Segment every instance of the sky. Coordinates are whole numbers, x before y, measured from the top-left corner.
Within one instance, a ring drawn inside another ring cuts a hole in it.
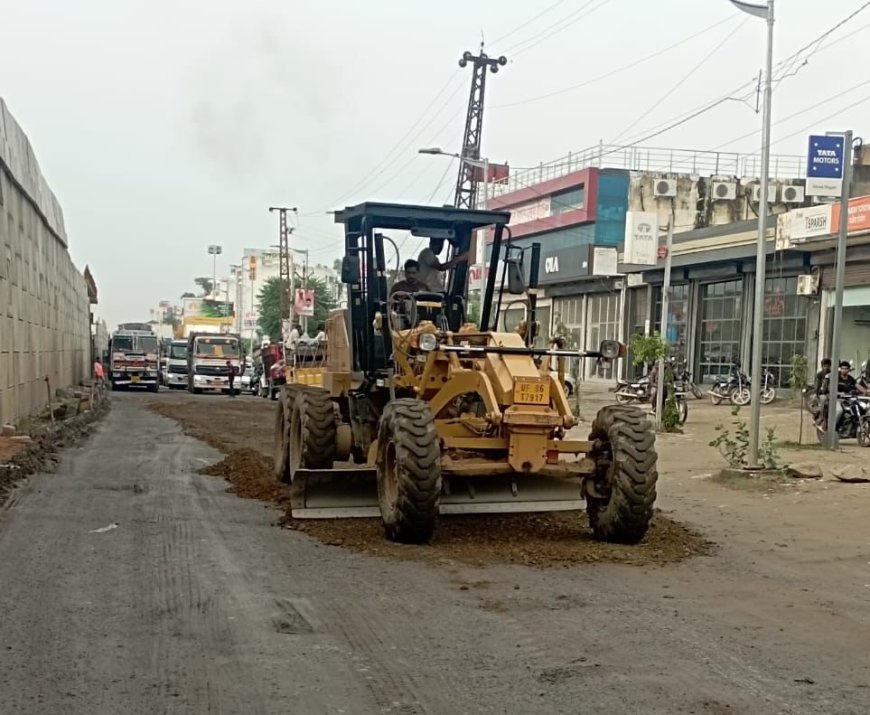
[[[471,73],[456,66],[464,50],[478,50],[482,38],[490,55],[506,54],[509,64],[488,78],[482,154],[515,167],[533,166],[600,143],[631,144],[722,97],[737,96],[662,134],[641,142],[642,146],[759,153],[761,124],[751,83],[765,63],[765,22],[739,12],[726,0],[558,0],[519,3],[502,0],[324,0],[304,2],[297,0],[150,0],[0,0],[0,94],[31,140],[43,172],[63,206],[72,257],[80,269],[89,264],[101,293],[98,312],[109,324],[146,319],[159,300],[175,300],[213,269],[208,244],[223,246],[216,273],[223,277],[246,249],[277,243],[277,217],[268,206],[298,207],[292,245],[311,251],[311,260],[331,265],[341,250],[341,231],[327,211],[368,200],[450,204],[458,167],[447,158],[417,154],[421,146],[460,151]],[[808,133],[850,129],[869,132],[870,87],[861,41],[870,33],[870,7],[782,71],[773,96],[773,153],[805,155]],[[865,4],[864,0],[778,0],[774,58],[781,62]],[[417,241],[408,241],[402,253],[416,254]]]

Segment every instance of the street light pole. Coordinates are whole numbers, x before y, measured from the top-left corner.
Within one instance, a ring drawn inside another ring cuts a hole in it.
[[[213,273],[212,292],[216,300],[218,296],[216,278],[216,257],[222,253],[222,246],[218,245],[208,245],[208,253],[213,256]]]
[[[490,176],[490,166],[488,158],[478,159],[463,156],[458,153],[446,152],[438,147],[419,148],[418,153],[422,154],[452,157],[470,166],[483,169],[483,200],[482,205],[484,209],[488,208]],[[485,236],[481,239],[484,243],[483,247],[477,246],[475,259],[480,263],[480,310],[482,310],[483,298],[486,283]],[[479,237],[483,232],[482,230],[478,232]]]
[[[758,467],[761,407],[760,397],[763,384],[762,350],[763,344],[765,282],[767,247],[767,236],[769,184],[769,168],[771,129],[772,81],[773,63],[774,17],[774,0],[767,0],[767,50],[764,89],[762,152],[761,161],[761,179],[759,204],[758,236],[756,250],[756,264],[751,371],[752,380],[750,388],[751,406],[748,462],[750,467]]]

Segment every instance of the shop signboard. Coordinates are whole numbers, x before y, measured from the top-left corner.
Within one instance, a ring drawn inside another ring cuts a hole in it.
[[[815,196],[836,197],[841,196],[845,162],[845,137],[841,135],[815,135],[809,137],[806,194]]]
[[[626,215],[624,259],[624,263],[636,265],[657,265],[658,234],[658,215],[654,212],[643,212],[629,211]]]

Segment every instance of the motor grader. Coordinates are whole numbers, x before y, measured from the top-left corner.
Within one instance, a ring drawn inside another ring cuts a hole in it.
[[[424,543],[431,540],[439,514],[557,511],[586,508],[594,536],[603,540],[636,544],[647,533],[656,494],[657,459],[653,426],[638,408],[613,405],[599,410],[587,441],[567,437],[577,423],[562,383],[566,359],[612,360],[624,354],[624,346],[607,340],[596,351],[566,350],[557,343],[535,348],[534,333],[539,247],[533,246],[530,263],[509,243],[508,212],[373,203],[366,203],[337,212],[335,220],[345,226],[345,251],[341,273],[347,288],[347,308],[332,311],[327,322],[327,349],[319,359],[291,356],[276,415],[275,466],[278,479],[291,484],[291,514],[297,518],[381,516],[388,539],[406,543]],[[393,243],[385,231],[408,231],[414,236],[447,240],[452,257],[468,253],[474,240],[491,240],[491,254],[478,321],[470,322],[466,313],[468,263],[460,260],[447,272],[444,292],[389,293],[385,244]],[[520,331],[496,332],[504,292],[527,295],[527,320]]]

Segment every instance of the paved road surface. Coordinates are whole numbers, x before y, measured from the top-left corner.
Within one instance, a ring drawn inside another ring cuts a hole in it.
[[[95,715],[106,713],[444,713],[865,713],[870,707],[870,664],[867,596],[801,577],[801,570],[782,573],[760,559],[746,560],[725,545],[719,555],[672,567],[645,569],[606,565],[545,570],[505,567],[475,570],[448,563],[441,568],[356,555],[272,526],[276,511],[224,492],[225,482],[195,473],[219,453],[181,434],[175,423],[141,409],[140,395],[117,398],[112,413],[86,446],[66,452],[57,474],[34,477],[0,514],[0,713]]]

